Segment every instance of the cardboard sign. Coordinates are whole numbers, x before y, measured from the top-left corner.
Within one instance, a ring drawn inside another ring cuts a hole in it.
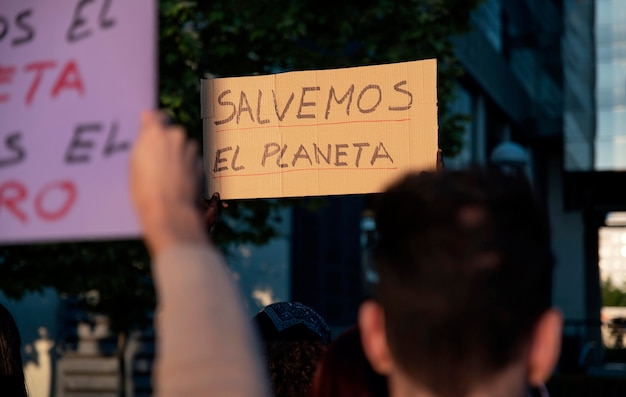
[[[219,192],[224,199],[282,197],[348,194],[380,192],[393,180],[405,172],[435,168],[438,143],[436,82],[436,60],[429,60],[374,66],[328,70],[293,72],[274,75],[202,80],[202,111],[205,147],[205,167],[209,193]]]
[[[139,236],[139,228],[128,194],[128,159],[133,141],[138,131],[140,110],[154,107],[156,99],[156,2],[152,0],[123,1],[119,0],[0,0],[0,243]]]

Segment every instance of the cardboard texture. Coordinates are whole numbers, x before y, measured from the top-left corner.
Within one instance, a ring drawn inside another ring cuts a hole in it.
[[[291,72],[273,75],[202,80],[202,111],[205,152],[204,162],[209,194],[218,191],[223,199],[311,196],[369,193],[380,192],[403,173],[435,168],[438,142],[436,79],[436,59],[383,65],[327,70]]]

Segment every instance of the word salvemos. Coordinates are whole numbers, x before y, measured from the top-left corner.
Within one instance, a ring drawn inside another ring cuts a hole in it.
[[[291,91],[285,103],[280,106],[276,91],[272,89],[270,93],[266,93],[263,89],[258,89],[256,93],[247,93],[243,91],[234,94],[230,89],[222,91],[217,97],[216,115],[224,113],[224,108],[230,110],[225,117],[212,121],[217,127],[235,123],[239,125],[243,117],[249,117],[250,122],[255,122],[261,125],[272,122],[268,115],[276,116],[275,121],[281,122],[288,121],[294,117],[298,120],[303,119],[316,119],[321,108],[313,98],[313,94],[321,90],[321,86],[309,86],[299,89],[298,101],[294,104],[297,91]],[[375,112],[381,105],[386,97],[380,85],[376,84],[369,84],[359,90],[355,101],[355,85],[351,84],[345,91],[338,91],[331,85],[328,89],[325,99],[322,119],[327,120],[331,119],[331,111],[338,109],[338,105],[342,105],[347,117],[355,113],[352,106],[354,104],[359,114],[367,114]],[[405,111],[411,108],[413,100],[413,94],[405,88],[407,80],[396,82],[389,97],[387,107],[388,111]],[[264,111],[267,106],[273,108],[273,112]]]
[[[343,89],[337,89],[333,84],[323,89],[319,86],[308,86],[277,93],[275,89],[265,91],[261,89],[235,92],[227,88],[217,95],[212,122],[216,134],[238,131],[244,134],[255,134],[254,127],[288,127],[298,123],[298,127],[322,127],[336,118],[347,124],[359,122],[377,122],[372,117],[376,111],[383,110],[388,118],[390,112],[404,112],[411,108],[414,96],[407,88],[407,80],[401,80],[389,87],[382,87],[378,84],[364,84],[361,88],[351,84],[343,84]],[[313,139],[301,139],[297,142],[284,143],[277,139],[251,149],[245,143],[226,145],[214,148],[212,156],[212,169],[215,174],[225,171],[241,171],[246,169],[240,158],[250,159],[265,169],[343,167],[383,166],[393,164],[394,160],[385,143],[380,139],[370,142],[363,138],[353,142],[339,138],[331,140],[317,140]],[[244,126],[251,130],[242,132],[237,128]],[[256,150],[241,157],[242,151]],[[317,128],[310,131],[317,135]],[[367,115],[368,119],[363,119],[362,115]]]

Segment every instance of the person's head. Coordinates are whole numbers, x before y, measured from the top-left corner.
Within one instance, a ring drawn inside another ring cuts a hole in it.
[[[341,397],[345,396],[360,397],[386,397],[388,394],[386,378],[374,371],[364,354],[361,342],[361,334],[358,327],[352,327],[338,336],[328,347],[326,351],[322,356],[316,370],[312,387],[312,397]]]
[[[518,175],[507,175],[496,170],[473,169],[466,171],[412,174],[393,185],[382,195],[376,213],[378,239],[375,255],[380,282],[377,288],[377,303],[365,303],[360,310],[359,317],[365,352],[376,370],[389,376],[391,390],[404,388],[421,389],[441,397],[460,397],[478,391],[501,389],[516,396],[529,384],[540,384],[550,375],[558,358],[561,333],[561,315],[551,308],[551,293],[553,258],[550,245],[550,233],[546,214],[534,195],[527,180]]]
[[[21,397],[27,396],[21,356],[21,340],[17,326],[12,316],[5,306],[0,303],[0,390],[2,390],[2,395]]]
[[[262,340],[273,392],[276,397],[295,397],[308,396],[314,373],[320,356],[329,342],[331,337],[330,329],[322,317],[311,308],[298,302],[279,302],[267,306],[253,318]]]

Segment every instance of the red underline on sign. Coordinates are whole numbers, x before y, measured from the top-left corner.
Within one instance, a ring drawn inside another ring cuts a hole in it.
[[[232,177],[241,177],[260,176],[280,174],[305,171],[322,171],[345,170],[357,170],[361,171],[370,170],[397,170],[399,167],[379,168],[359,168],[353,167],[349,168],[339,167],[333,168],[322,168],[300,169],[295,169],[280,171],[263,173],[249,174],[236,174],[216,176],[211,177],[214,179],[218,179]]]
[[[333,122],[327,123],[307,124],[279,125],[260,126],[250,127],[246,127],[227,129],[218,129],[214,131],[217,132],[236,131],[247,130],[261,129],[272,128],[283,128],[306,127],[320,126],[335,125],[347,124],[364,123],[380,123],[399,122],[403,122],[410,121],[410,118],[403,119],[376,120],[359,120],[355,121]]]

